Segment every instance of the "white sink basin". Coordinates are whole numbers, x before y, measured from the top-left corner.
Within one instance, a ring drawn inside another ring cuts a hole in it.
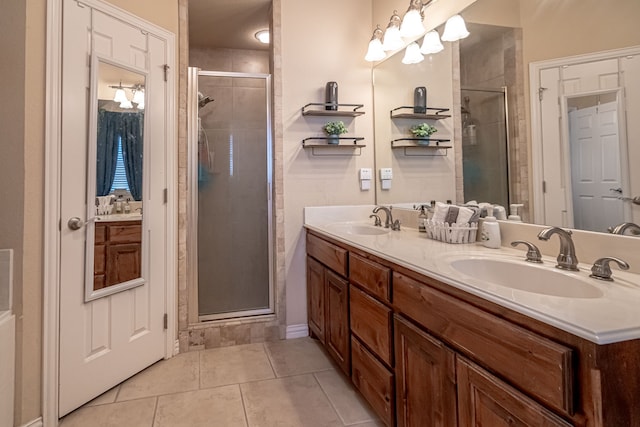
[[[467,258],[453,259],[448,261],[450,267],[455,271],[476,280],[516,290],[532,293],[558,297],[575,298],[599,298],[604,295],[602,291],[591,283],[594,279],[589,278],[587,272],[569,272],[557,269],[548,263],[544,264],[538,264],[528,263],[523,260],[472,256]]]
[[[354,235],[379,235],[388,234],[390,230],[389,228],[377,227],[372,225],[360,223],[348,222],[342,223],[336,223],[330,224],[326,226],[327,229],[334,232],[347,234]]]

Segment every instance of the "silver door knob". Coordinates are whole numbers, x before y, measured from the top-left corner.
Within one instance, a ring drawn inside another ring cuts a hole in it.
[[[623,191],[622,188],[618,187],[620,188],[610,188],[610,191],[620,194],[622,194]]]
[[[75,231],[83,227],[85,223],[83,220],[78,217],[73,217],[68,220],[68,228]]]

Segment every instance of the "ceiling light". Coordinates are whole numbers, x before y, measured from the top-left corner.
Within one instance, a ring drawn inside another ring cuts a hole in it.
[[[436,30],[432,30],[425,35],[422,45],[419,51],[424,54],[434,54],[439,52],[443,50],[444,48],[440,40],[439,34]]]
[[[410,38],[424,34],[425,30],[422,21],[422,12],[423,4],[421,0],[411,0],[410,5],[402,20],[400,31],[401,36],[405,38]]]
[[[402,60],[402,64],[416,64],[422,62],[424,59],[424,57],[420,51],[420,48],[417,43],[413,42],[406,47],[405,54]]]
[[[264,44],[269,44],[270,42],[270,35],[268,30],[262,30],[255,33],[255,38],[260,42]]]
[[[464,19],[459,15],[455,15],[450,18],[446,22],[444,31],[442,36],[442,40],[451,42],[459,40],[467,37],[470,33],[467,31]]]
[[[377,61],[384,59],[386,55],[383,49],[382,41],[382,37],[383,33],[379,26],[377,26],[373,33],[367,52],[365,56],[365,60],[370,62]]]
[[[133,108],[132,102],[125,98],[125,100],[120,103],[119,107],[125,109],[129,109]]]
[[[401,37],[400,32],[400,27],[401,19],[398,14],[395,9],[386,29],[384,33],[383,42],[383,47],[384,51],[392,51],[397,50],[403,47],[404,43]]]

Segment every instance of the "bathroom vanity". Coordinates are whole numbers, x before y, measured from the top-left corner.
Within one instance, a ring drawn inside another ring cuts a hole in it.
[[[95,227],[94,260],[94,291],[141,277],[142,222],[140,215],[130,215],[130,218],[124,218],[116,219],[117,215],[112,215],[103,220],[97,221]]]
[[[595,283],[584,270],[576,280],[585,280],[585,294],[579,287],[573,296],[498,286],[486,285],[451,270],[449,259],[511,258],[526,265],[522,252],[504,248],[493,251],[477,245],[452,245],[427,239],[415,230],[389,231],[360,222],[337,226],[330,218],[323,222],[306,212],[307,276],[310,335],[318,338],[386,425],[407,427],[450,426],[640,426],[640,319],[628,309],[640,301],[640,285],[636,275],[629,274],[611,283]],[[553,260],[545,259],[546,267],[553,271]],[[618,296],[616,287],[624,288]]]

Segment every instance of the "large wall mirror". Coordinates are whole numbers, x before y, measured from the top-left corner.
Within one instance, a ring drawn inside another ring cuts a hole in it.
[[[472,200],[501,204],[523,204],[523,220],[606,232],[602,225],[615,226],[618,221],[640,220],[636,214],[607,218],[608,209],[604,209],[598,226],[587,225],[592,219],[565,217],[551,218],[536,214],[544,199],[536,201],[534,175],[540,167],[534,153],[542,148],[540,141],[531,142],[531,111],[537,100],[531,101],[529,82],[529,68],[531,63],[640,45],[640,33],[635,30],[635,17],[640,16],[640,4],[632,0],[620,0],[607,5],[603,2],[570,0],[559,3],[540,0],[478,0],[461,11],[471,35],[459,42],[445,43],[443,52],[426,56],[422,63],[410,65],[402,64],[404,49],[374,66],[375,157],[377,167],[394,167],[393,187],[387,191],[376,186],[376,202],[404,206],[435,200],[452,200],[459,203]],[[429,122],[437,127],[439,137],[451,140],[452,150],[416,149],[412,152],[391,148],[390,142],[409,129],[411,122],[388,117],[393,106],[412,105],[415,86],[426,86],[428,106],[449,108],[451,117]],[[613,89],[623,90],[627,97],[622,100],[615,94],[616,104],[626,115],[637,101],[629,101],[630,95],[637,97],[639,74],[624,71],[621,66]],[[569,145],[568,113],[576,108],[567,103],[567,92],[558,94],[557,106],[565,102],[558,131],[563,145]],[[623,140],[619,147],[631,146],[630,151],[620,153],[622,160],[634,165],[633,143]],[[628,122],[619,132],[621,138],[636,137]],[[572,175],[561,171],[562,182],[547,182],[547,187],[563,185]],[[622,210],[637,210],[640,206],[631,206],[627,200]],[[631,189],[623,195],[634,197],[639,190]],[[573,91],[570,98],[576,100],[582,93]],[[404,7],[399,2],[394,6],[399,10]],[[390,2],[380,0],[388,8]],[[442,26],[435,28],[442,34]]]
[[[147,243],[143,231],[143,198],[145,174],[145,94],[146,73],[114,62],[95,54],[92,59],[91,94],[91,116],[88,157],[87,201],[88,208],[87,219],[85,301],[92,300],[144,284],[146,257],[144,248]]]

